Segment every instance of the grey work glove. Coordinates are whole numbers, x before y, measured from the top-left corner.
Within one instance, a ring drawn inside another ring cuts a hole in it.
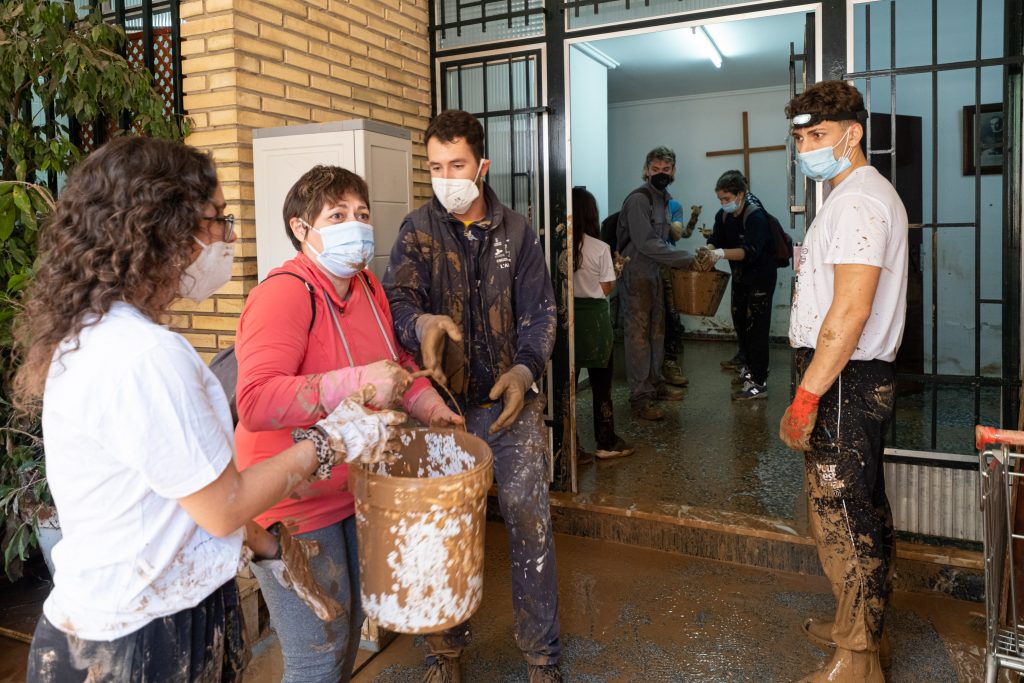
[[[354,394],[342,400],[330,414],[316,423],[328,436],[331,446],[335,451],[335,464],[340,461],[350,463],[355,461],[366,462],[376,462],[384,459],[387,452],[395,450],[393,442],[397,437],[393,426],[403,423],[406,419],[406,414],[392,410],[373,411],[364,405],[373,398],[375,390],[372,384],[367,384]]]
[[[526,393],[534,382],[532,373],[525,365],[519,364],[514,366],[500,376],[489,392],[489,398],[493,401],[501,400],[504,407],[502,412],[489,428],[489,433],[494,434],[511,426],[518,416],[524,406]]]
[[[344,608],[316,581],[310,566],[310,559],[320,553],[320,547],[317,541],[302,539],[293,539],[285,527],[277,522],[267,530],[279,538],[279,557],[274,559],[260,560],[254,563],[271,572],[282,587],[295,593],[314,613],[321,621],[332,621],[344,613]]]
[[[415,319],[416,336],[420,343],[420,348],[424,369],[429,370],[432,378],[440,384],[445,385],[447,380],[442,368],[442,351],[445,335],[455,341],[462,341],[463,337],[460,329],[450,317],[445,315],[423,314]]]

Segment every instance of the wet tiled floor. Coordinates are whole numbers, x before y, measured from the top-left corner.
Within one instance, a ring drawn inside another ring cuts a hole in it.
[[[595,540],[556,535],[564,653],[563,668],[568,680],[601,683],[611,681],[794,681],[824,663],[826,656],[801,636],[797,627],[805,616],[828,617],[834,604],[824,579],[754,569]],[[933,595],[898,593],[888,621],[895,659],[887,681],[898,682],[980,681],[984,630],[978,605]],[[513,642],[507,541],[501,524],[488,525],[484,601],[473,621],[474,643],[464,656],[464,680],[468,682],[526,681],[526,668]],[[401,636],[361,670],[354,680],[358,683],[412,683],[422,680],[424,669],[417,637]]]
[[[579,492],[584,494],[605,493],[621,499],[698,506],[796,521],[804,519],[802,486],[803,460],[778,441],[778,424],[790,400],[790,350],[782,345],[771,348],[771,372],[766,400],[731,401],[733,371],[723,371],[718,364],[736,352],[732,342],[687,341],[681,364],[690,381],[684,401],[658,403],[669,415],[663,422],[648,422],[630,415],[621,344],[616,347],[616,378],[613,390],[617,433],[637,450],[629,457],[579,467]],[[589,387],[580,390],[577,402],[577,420],[581,442],[586,449],[593,449],[592,399]]]

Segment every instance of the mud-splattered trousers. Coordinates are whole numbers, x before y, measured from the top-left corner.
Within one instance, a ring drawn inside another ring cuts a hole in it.
[[[665,381],[661,371],[665,354],[664,343],[665,338],[664,293],[662,282],[656,271],[652,274],[630,269],[628,264],[622,275],[619,293],[623,314],[624,345],[627,380],[630,392],[629,401],[633,406],[656,398],[657,390]]]
[[[810,523],[823,569],[831,584],[837,605],[832,638],[840,648],[858,651],[877,650],[884,623],[884,612],[890,596],[894,554],[892,515],[885,492],[883,468],[884,434],[894,416],[894,369],[892,363],[878,360],[849,362],[828,392],[821,397],[817,419],[805,458]],[[799,377],[803,375],[814,353],[808,349],[797,349],[795,356]]]
[[[318,584],[343,607],[343,612],[334,620],[325,623],[292,590],[282,587],[270,570],[257,563],[251,564],[268,607],[271,625],[279,640],[285,665],[282,683],[325,683],[346,682],[350,680],[360,642],[360,632],[364,617],[361,606],[356,524],[354,515],[326,527],[293,535],[293,539],[313,540],[319,544],[320,553],[310,559],[310,568]]]
[[[466,413],[467,427],[470,432],[487,441],[493,452],[494,473],[498,488],[498,502],[508,535],[512,569],[512,596],[515,640],[529,664],[550,664],[558,662],[561,650],[555,558],[549,506],[549,468],[547,439],[543,419],[545,397],[532,394],[513,426],[495,435],[487,434],[488,427],[502,412],[502,403],[468,408]],[[427,655],[458,656],[471,640],[469,621],[442,633],[426,636]]]
[[[75,683],[87,681],[102,681],[106,683],[134,683],[138,681],[157,681],[171,683],[228,683],[242,680],[242,673],[250,658],[250,652],[244,638],[244,628],[235,579],[231,579],[194,607],[152,621],[133,633],[110,641],[86,640],[60,631],[43,616],[37,624],[28,659],[27,680],[33,683]]]
[[[731,312],[739,344],[740,354],[745,360],[754,382],[764,385],[767,379],[769,368],[769,347],[773,297],[777,278],[775,269],[759,274],[756,279],[750,278],[732,282]]]

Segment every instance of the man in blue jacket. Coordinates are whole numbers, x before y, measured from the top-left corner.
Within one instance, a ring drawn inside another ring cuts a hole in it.
[[[548,498],[549,455],[543,418],[545,401],[536,388],[554,347],[556,312],[552,286],[537,235],[523,216],[503,204],[484,182],[490,161],[483,158],[483,127],[473,116],[459,109],[440,112],[424,134],[435,198],[404,219],[383,280],[400,342],[412,351],[420,350],[424,367],[432,371],[435,380],[448,385],[464,410],[468,430],[487,441],[493,452],[500,510],[510,537],[515,638],[528,664],[530,681],[562,681],[558,663],[561,651],[555,561]],[[428,681],[460,681],[459,655],[470,639],[467,622],[444,633],[426,637]]]

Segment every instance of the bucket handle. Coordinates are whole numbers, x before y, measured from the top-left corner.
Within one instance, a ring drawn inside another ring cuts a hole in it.
[[[467,432],[465,415],[458,402],[447,386],[432,380],[432,384],[442,389],[451,401],[459,415],[463,421],[461,425],[455,425],[455,428]],[[431,377],[431,371],[425,369],[410,373],[413,380],[425,377]]]

